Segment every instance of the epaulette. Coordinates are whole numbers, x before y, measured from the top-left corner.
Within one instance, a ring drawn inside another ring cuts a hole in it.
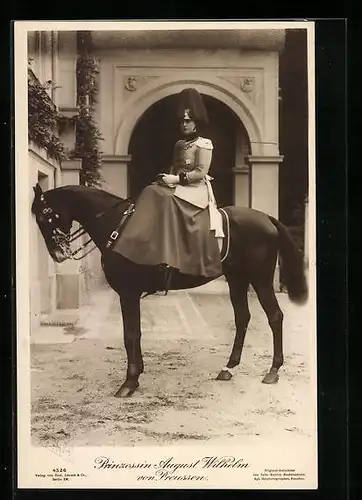
[[[209,149],[209,150],[213,149],[213,145],[211,140],[207,138],[199,137],[196,141],[195,145],[196,144],[199,147],[205,149]]]

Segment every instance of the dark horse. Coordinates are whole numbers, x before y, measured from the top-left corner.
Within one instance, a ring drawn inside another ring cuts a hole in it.
[[[131,204],[130,200],[124,200],[102,190],[80,186],[66,186],[43,192],[38,183],[34,188],[35,196],[32,205],[32,210],[51,256],[58,263],[71,257],[70,242],[72,238],[70,233],[73,221],[78,221],[101,252],[103,270],[109,285],[119,294],[124,326],[124,341],[128,360],[126,380],[114,396],[120,397],[130,396],[139,387],[139,376],[144,370],[141,348],[140,301],[143,293],[157,288],[160,273],[159,266],[146,266],[133,263],[107,247],[110,235]],[[274,292],[273,282],[278,253],[280,254],[283,276],[290,301],[299,304],[305,304],[308,294],[302,255],[297,248],[286,227],[276,219],[253,209],[230,206],[225,208],[230,220],[230,251],[223,263],[223,273],[228,283],[231,302],[233,307],[236,327],[235,339],[228,363],[217,376],[217,380],[231,380],[232,371],[240,362],[246,332],[250,318],[247,296],[249,285],[253,287],[266,314],[273,336],[273,358],[270,370],[263,379],[263,383],[277,383],[278,371],[283,363],[282,332],[283,315]],[[205,284],[209,279],[187,276],[175,272],[170,283],[171,290],[192,288]]]

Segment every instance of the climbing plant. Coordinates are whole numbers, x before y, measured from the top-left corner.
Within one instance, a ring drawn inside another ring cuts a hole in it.
[[[59,138],[58,127],[59,114],[47,91],[55,85],[51,81],[41,84],[34,74],[30,66],[31,62],[29,60],[28,75],[28,139],[36,144],[40,148],[44,149],[49,157],[60,161],[64,160],[67,156],[65,148]]]
[[[28,103],[29,139],[47,152],[48,156],[61,161],[67,159],[81,159],[80,183],[89,186],[96,186],[101,184],[101,158],[100,141],[103,140],[94,118],[95,107],[97,103],[97,96],[98,92],[97,77],[99,73],[95,59],[90,55],[91,41],[91,32],[79,32],[77,38],[78,56],[76,65],[77,99],[77,112],[74,117],[69,118],[61,115],[52,101],[47,92],[51,88],[55,88],[54,82],[49,81],[42,85],[31,70],[31,61],[29,61],[28,78]],[[67,151],[59,138],[58,130],[62,131],[69,124],[75,128],[75,147]]]
[[[76,137],[75,142],[75,148],[71,152],[71,157],[79,158],[83,161],[80,173],[80,182],[85,185],[92,186],[96,186],[101,184],[101,157],[100,142],[103,138],[100,133],[94,118],[94,113],[97,102],[98,87],[97,82],[97,76],[99,73],[96,62],[89,54],[89,50],[91,42],[91,37],[89,32],[80,32],[78,35],[78,50],[79,54],[76,67],[77,87],[77,103],[78,113],[74,120]]]

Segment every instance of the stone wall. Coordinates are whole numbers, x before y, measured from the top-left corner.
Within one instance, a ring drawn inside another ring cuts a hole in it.
[[[39,326],[40,320],[42,315],[51,314],[56,308],[56,265],[49,255],[47,248],[38,227],[34,216],[31,212],[31,206],[34,196],[33,187],[38,181],[43,190],[54,189],[60,174],[60,166],[56,161],[49,159],[44,151],[40,149],[34,144],[29,144],[29,171],[30,175],[29,190],[29,212],[25,216],[29,217],[30,231],[29,267],[30,277],[30,293],[31,323],[33,327]],[[20,225],[22,218],[20,217]]]

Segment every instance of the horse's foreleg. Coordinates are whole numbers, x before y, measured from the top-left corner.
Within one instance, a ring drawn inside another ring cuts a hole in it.
[[[139,376],[143,371],[144,368],[141,349],[140,306],[140,293],[136,292],[128,291],[125,293],[120,293],[120,299],[122,312],[124,332],[124,342],[127,355],[127,375],[125,381],[115,395],[117,397],[130,397],[139,386]]]
[[[225,368],[221,370],[216,379],[225,381],[231,379],[233,374],[233,368],[240,364],[241,356],[246,333],[250,319],[250,315],[247,297],[248,283],[237,277],[239,276],[235,276],[231,277],[227,277],[230,292],[230,296],[234,311],[236,331],[233,347],[229,360]]]
[[[267,316],[268,320],[273,336],[273,358],[272,365],[268,373],[264,377],[262,381],[264,383],[270,384],[278,382],[279,377],[278,372],[283,363],[283,338],[282,334],[283,314],[279,306],[272,283],[269,284],[253,285],[259,300]]]

